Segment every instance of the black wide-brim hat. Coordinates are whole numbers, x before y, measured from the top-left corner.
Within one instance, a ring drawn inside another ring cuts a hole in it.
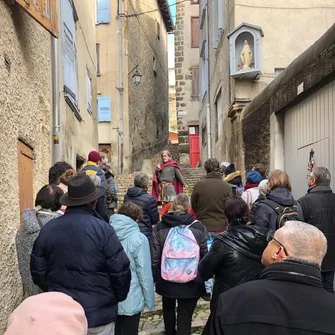
[[[105,192],[105,188],[101,187],[100,186],[96,187],[90,178],[86,175],[79,175],[70,179],[68,186],[68,192],[61,196],[60,201],[61,204],[67,206],[79,206],[87,204],[92,202],[103,196]]]

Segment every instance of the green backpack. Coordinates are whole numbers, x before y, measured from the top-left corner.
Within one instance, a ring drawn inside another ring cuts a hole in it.
[[[269,199],[265,199],[260,202],[260,203],[264,203],[266,204],[274,210],[278,215],[276,223],[277,230],[278,229],[284,226],[287,221],[300,221],[300,218],[298,213],[298,209],[297,205],[289,206],[282,206],[273,201]]]

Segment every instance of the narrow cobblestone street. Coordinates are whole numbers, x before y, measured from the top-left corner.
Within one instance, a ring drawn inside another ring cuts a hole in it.
[[[140,330],[139,335],[157,335],[164,334],[164,325],[162,311],[162,301],[161,296],[157,295],[155,296],[156,302],[156,306],[155,311],[144,311],[141,316],[140,325]],[[204,301],[203,299],[199,299],[198,303],[193,315],[192,328],[192,334],[201,334],[204,327],[206,323],[210,313],[210,302]]]

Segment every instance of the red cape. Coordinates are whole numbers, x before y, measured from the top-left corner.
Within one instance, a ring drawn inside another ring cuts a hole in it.
[[[153,177],[152,190],[152,194],[154,198],[158,201],[159,191],[159,180],[158,180],[156,172],[154,172]],[[181,193],[183,193],[183,186],[181,182],[176,178],[175,177],[173,183],[177,195]],[[160,169],[157,171],[162,171],[165,167],[170,166],[172,166],[178,168],[182,174],[182,172],[180,167],[176,162],[172,160],[160,165]]]

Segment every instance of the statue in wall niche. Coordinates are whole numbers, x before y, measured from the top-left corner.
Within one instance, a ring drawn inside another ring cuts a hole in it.
[[[241,58],[242,64],[241,68],[244,69],[250,69],[253,64],[253,60],[252,51],[249,45],[247,40],[245,40],[244,43],[240,56]]]

